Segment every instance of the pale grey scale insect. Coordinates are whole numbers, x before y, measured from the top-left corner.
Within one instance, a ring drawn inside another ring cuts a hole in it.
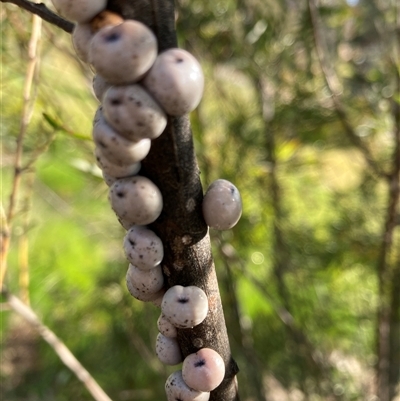
[[[136,141],[129,140],[121,135],[106,122],[103,112],[104,108],[100,107],[96,113],[93,129],[93,139],[98,149],[98,152],[112,164],[123,167],[123,166],[128,165],[142,161],[146,157],[149,152],[151,145],[150,139],[143,139]],[[109,176],[114,174],[108,172]]]
[[[103,105],[105,120],[121,135],[132,141],[138,141],[145,138],[153,140],[160,136],[164,130],[167,124],[167,118],[165,113],[162,109],[149,93],[140,84],[132,84],[134,85],[116,86],[110,87],[105,94],[103,98]]]
[[[227,230],[235,226],[241,217],[242,211],[242,203],[239,191],[231,182],[223,179],[220,179],[215,181],[209,186],[203,199],[202,208],[204,220],[209,227],[219,230]]]
[[[141,165],[139,162],[136,162],[128,164],[122,164],[122,165],[114,163],[107,159],[103,153],[101,148],[97,147],[95,150],[95,154],[96,162],[99,167],[102,171],[102,172],[108,176],[120,178],[130,177],[136,175],[140,171]]]
[[[184,287],[179,285],[175,285],[167,290],[164,296],[162,304],[162,312],[173,325],[178,328],[191,328],[201,323],[206,317],[208,313],[208,300],[206,295],[203,290],[195,286],[190,286]]]
[[[159,265],[149,270],[142,270],[131,264],[130,263],[127,275],[127,282],[129,279],[129,284],[130,288],[134,288],[138,291],[144,294],[154,294],[159,292],[163,288],[164,282],[164,278],[162,273],[161,266]]]
[[[155,184],[147,178],[142,176],[135,176],[117,180],[110,188],[109,197],[112,208],[118,217],[124,222],[124,226],[128,229],[134,225],[146,225],[155,221],[161,213],[163,205],[163,201],[161,193]]]
[[[58,13],[67,19],[75,22],[82,23],[89,22],[93,18],[100,12],[105,9],[107,4],[107,0],[51,0]]]
[[[164,314],[161,314],[157,321],[157,326],[160,333],[167,337],[173,338],[177,337],[177,330],[175,326],[170,322]]]
[[[208,401],[210,397],[210,392],[202,392],[191,389],[184,381],[182,377],[182,371],[180,370],[171,374],[168,378],[165,384],[165,390],[167,398],[167,401],[178,401],[176,400],[185,401]]]
[[[93,65],[97,73],[101,75],[105,80],[112,84],[119,85],[128,84],[136,82],[142,78],[152,66],[157,56],[157,41],[155,36],[151,30],[145,25],[138,21],[132,20],[126,20],[122,23],[113,27],[108,26],[101,29],[95,34],[91,42],[89,52],[89,60]]]
[[[136,285],[133,284],[133,280],[131,276],[132,274],[132,269],[129,268],[126,275],[126,283],[129,293],[136,299],[145,302],[159,303],[158,299],[162,298],[165,292],[164,288],[161,288],[159,291],[155,292],[146,292],[141,289],[138,289]]]
[[[161,362],[167,365],[176,365],[182,362],[183,359],[178,342],[176,338],[172,338],[166,337],[160,333],[159,333],[156,340],[156,354]]]
[[[223,359],[215,350],[208,348],[201,348],[198,352],[188,355],[185,359],[182,366],[182,376],[185,383],[191,388],[195,390],[208,392],[213,390],[220,385],[225,375],[225,365]]]
[[[179,116],[188,113],[197,107],[202,97],[204,88],[204,76],[201,67],[196,58],[186,51],[178,48],[171,48],[159,54],[153,66],[143,80],[143,84],[167,113],[173,116]]]

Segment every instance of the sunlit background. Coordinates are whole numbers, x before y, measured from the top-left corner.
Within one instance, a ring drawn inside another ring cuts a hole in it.
[[[385,381],[389,397],[380,401],[398,400],[400,364],[400,224],[393,224],[391,248],[386,250],[383,268],[381,258],[390,202],[388,180],[385,175],[395,170],[396,123],[395,114],[399,107],[399,62],[395,31],[400,29],[397,0],[322,0],[314,10],[312,0],[177,0],[179,44],[198,57],[207,78],[202,105],[190,115],[203,187],[220,177],[232,181],[241,191],[244,207],[243,216],[234,230],[210,233],[233,355],[241,370],[238,377],[242,401],[295,401],[342,400],[377,401],[376,375],[378,363],[388,361],[389,367],[379,373]],[[32,114],[23,143],[23,172],[13,219],[6,288],[32,307],[45,324],[58,335],[114,401],[156,401],[165,399],[164,382],[175,368],[162,366],[154,353],[159,308],[132,299],[125,287],[127,264],[122,251],[123,230],[119,225],[107,201],[107,187],[94,163],[91,124],[98,104],[91,92],[92,71],[75,57],[69,35],[43,21],[32,94]],[[6,401],[91,400],[91,396],[45,341],[4,302],[1,313],[1,393]],[[9,207],[18,137],[24,112],[23,88],[27,73],[33,16],[15,6],[1,3],[1,70],[2,200],[5,214]],[[380,338],[390,349],[389,355],[378,353],[377,331],[387,326],[391,334]]]

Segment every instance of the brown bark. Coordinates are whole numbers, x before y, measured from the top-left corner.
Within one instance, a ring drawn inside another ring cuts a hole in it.
[[[211,393],[210,400],[226,401],[239,400],[235,376],[239,370],[231,355],[229,343],[211,250],[207,227],[202,217],[201,206],[203,195],[188,116],[181,117],[169,117],[167,128],[161,136],[152,142],[151,151],[142,164],[141,174],[151,179],[159,188],[163,196],[164,204],[162,214],[151,227],[163,241],[165,253],[162,265],[169,287],[178,284],[183,286],[196,285],[205,291],[209,300],[209,313],[204,322],[192,329],[179,330],[178,335],[179,343],[184,356],[194,352],[203,347],[209,347],[215,349],[225,361],[226,373],[223,383]],[[157,36],[160,51],[176,46],[174,0],[137,0],[133,1],[121,0],[109,0],[109,9],[119,13],[124,17],[141,21],[151,28]]]

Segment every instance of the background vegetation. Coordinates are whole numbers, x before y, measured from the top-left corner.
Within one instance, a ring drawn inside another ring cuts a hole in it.
[[[201,61],[207,78],[204,99],[191,118],[203,187],[220,177],[233,181],[243,194],[244,212],[239,224],[229,232],[211,233],[220,285],[233,354],[242,372],[238,375],[242,400],[351,400],[386,401],[399,399],[400,347],[400,216],[399,212],[400,130],[399,53],[396,38],[400,31],[399,10],[395,0],[321,0],[316,9],[314,1],[252,0],[181,0],[177,2],[179,43]],[[164,382],[170,371],[155,358],[154,347],[159,309],[132,299],[124,287],[127,264],[122,251],[123,232],[107,203],[107,188],[94,164],[91,124],[97,103],[91,93],[92,72],[75,57],[68,34],[46,23],[35,27],[42,33],[36,53],[32,46],[32,16],[12,5],[1,5],[1,57],[2,211],[12,229],[6,289],[31,305],[46,325],[62,339],[113,400],[164,400]],[[89,393],[34,330],[3,303],[1,315],[1,395],[8,400],[91,400]],[[20,185],[14,190],[19,143],[22,151]],[[35,63],[31,91],[25,91],[32,59]],[[17,196],[12,216],[8,216],[12,192]]]

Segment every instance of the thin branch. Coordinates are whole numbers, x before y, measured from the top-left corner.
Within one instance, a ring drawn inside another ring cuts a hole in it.
[[[282,204],[282,190],[277,173],[278,163],[276,155],[276,129],[270,124],[268,113],[265,113],[266,106],[269,102],[270,94],[266,91],[265,79],[261,73],[260,76],[253,77],[253,83],[259,94],[262,113],[264,122],[265,138],[265,149],[267,160],[270,165],[268,191],[269,189],[271,206],[273,210],[273,242],[271,256],[272,262],[272,269],[276,280],[278,300],[279,304],[275,306],[276,312],[284,324],[287,331],[288,337],[295,351],[293,356],[299,358],[304,361],[312,372],[317,382],[321,392],[327,392],[321,382],[326,379],[328,388],[332,389],[332,384],[330,372],[330,365],[326,362],[327,358],[322,359],[317,357],[318,353],[309,337],[295,321],[292,311],[293,307],[290,290],[286,282],[286,276],[287,272],[295,268],[285,238],[285,233],[282,228],[282,224],[285,220],[286,214]],[[265,286],[252,278],[252,282],[265,294],[267,293]],[[246,271],[247,276],[252,277]],[[338,398],[334,394],[333,399]]]
[[[66,20],[48,9],[46,5],[42,3],[38,4],[27,0],[1,0],[1,2],[6,3],[10,3],[15,5],[32,13],[33,14],[37,15],[44,20],[62,29],[68,33],[72,33],[74,28],[74,24],[70,21]]]
[[[3,284],[7,268],[7,258],[10,245],[10,238],[11,234],[10,232],[10,228],[8,224],[6,215],[2,202],[0,205],[0,233],[1,237],[0,250],[0,291],[3,287]]]
[[[26,305],[17,297],[11,294],[7,294],[7,298],[8,306],[21,316],[35,328],[46,342],[51,346],[63,362],[76,376],[86,387],[96,401],[112,401],[89,373],[76,358],[64,343],[47,327],[42,323],[34,311],[30,307]]]
[[[228,322],[230,330],[230,338],[236,338],[239,343],[245,358],[249,370],[247,386],[251,389],[250,396],[253,396],[255,400],[262,401],[267,401],[263,383],[264,370],[263,372],[260,358],[255,349],[251,329],[244,327],[243,322],[239,298],[237,292],[236,283],[231,265],[233,261],[231,256],[235,256],[235,261],[241,262],[237,256],[235,249],[230,244],[224,243],[221,235],[218,235],[218,252],[222,255],[221,259],[226,271],[225,283],[228,302],[230,304]]]
[[[35,178],[34,174],[25,175],[26,188],[23,203],[24,214],[22,224],[22,232],[18,240],[18,258],[19,276],[20,298],[26,305],[30,306],[30,293],[29,289],[30,285],[29,258],[29,243],[28,234],[30,223],[30,213],[32,205],[33,186],[34,178]]]
[[[394,391],[393,384],[391,381],[391,369],[397,369],[397,364],[392,361],[392,354],[397,352],[398,343],[391,343],[391,332],[396,332],[396,319],[393,319],[395,323],[390,322],[390,315],[395,316],[397,312],[389,309],[396,304],[394,295],[392,304],[389,300],[392,286],[394,281],[399,274],[396,267],[391,268],[390,259],[390,255],[393,249],[393,240],[396,227],[398,223],[400,200],[400,105],[393,99],[392,99],[394,123],[394,149],[392,157],[392,170],[389,178],[387,212],[382,234],[382,240],[380,252],[377,264],[377,269],[379,288],[379,295],[380,303],[378,307],[377,353],[378,359],[376,366],[377,386],[377,394],[381,400],[388,400],[392,399],[390,393]],[[400,74],[396,71],[396,86],[398,91],[400,91]],[[389,330],[387,330],[387,324],[389,324]]]
[[[311,24],[315,46],[319,63],[328,89],[331,95],[335,110],[347,136],[350,140],[362,153],[365,159],[374,172],[379,176],[389,179],[389,174],[382,170],[374,158],[369,149],[356,133],[350,122],[346,112],[342,104],[340,96],[340,81],[335,71],[331,66],[326,57],[325,45],[322,39],[321,33],[319,29],[319,16],[315,0],[308,0],[308,6],[311,19]]]
[[[41,35],[41,20],[38,15],[33,15],[32,20],[32,30],[28,46],[28,61],[24,83],[23,92],[23,103],[21,115],[20,127],[16,142],[16,148],[14,166],[14,172],[11,191],[9,201],[8,209],[5,216],[5,223],[8,229],[1,232],[5,234],[2,238],[5,243],[2,248],[1,263],[0,286],[0,291],[3,287],[7,266],[7,257],[12,227],[12,222],[15,212],[23,170],[23,145],[28,126],[31,120],[35,98],[31,93],[39,58],[38,53],[38,46]]]

